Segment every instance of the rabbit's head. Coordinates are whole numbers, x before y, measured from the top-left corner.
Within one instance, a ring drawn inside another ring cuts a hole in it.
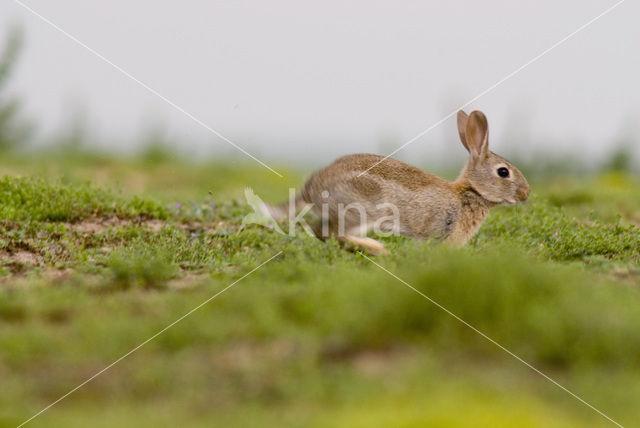
[[[527,181],[519,170],[505,159],[491,152],[488,147],[488,124],[485,115],[479,111],[473,111],[469,116],[461,110],[457,114],[458,129],[462,143],[470,155],[469,161],[462,173],[461,178],[466,179],[473,189],[488,201],[499,204],[514,204],[525,201],[529,197],[530,189]]]

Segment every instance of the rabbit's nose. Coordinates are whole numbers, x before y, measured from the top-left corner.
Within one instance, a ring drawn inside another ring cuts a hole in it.
[[[523,202],[524,201],[529,197],[530,192],[530,188],[528,187],[521,187],[517,190],[516,195],[519,201]]]

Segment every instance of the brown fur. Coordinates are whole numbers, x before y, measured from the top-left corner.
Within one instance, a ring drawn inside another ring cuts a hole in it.
[[[380,242],[363,236],[371,228],[370,224],[362,225],[359,213],[355,210],[345,210],[345,231],[338,230],[337,220],[341,205],[346,206],[352,203],[358,203],[363,207],[370,222],[392,214],[392,210],[375,206],[384,203],[392,203],[398,208],[400,216],[400,228],[393,233],[423,239],[431,238],[457,246],[465,244],[477,231],[493,206],[504,203],[511,204],[525,201],[530,193],[527,181],[517,169],[507,161],[488,150],[488,123],[483,113],[475,111],[468,116],[461,110],[458,114],[458,128],[461,141],[470,154],[469,161],[456,181],[450,182],[400,161],[371,154],[355,154],[342,157],[312,175],[302,189],[301,199],[304,203],[313,204],[312,210],[327,224],[324,231],[318,226],[315,233],[322,239],[333,236],[346,245],[362,248],[373,254],[380,254],[386,251]],[[509,178],[499,177],[497,171],[501,167],[509,169]],[[320,209],[324,203],[328,208],[328,215]]]

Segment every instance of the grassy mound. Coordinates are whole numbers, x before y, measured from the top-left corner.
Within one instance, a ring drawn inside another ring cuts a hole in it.
[[[250,207],[235,199],[175,199],[152,192],[136,198],[84,183],[66,184],[43,179],[4,177],[0,182],[2,222],[0,226],[0,252],[4,275],[0,281],[0,425],[14,426],[280,251],[278,257],[34,421],[43,426],[82,426],[99,419],[98,425],[145,426],[164,424],[247,426],[472,426],[480,420],[498,426],[597,426],[607,421],[360,255],[342,250],[335,242],[320,242],[301,233],[292,238],[258,226],[241,224]],[[593,178],[594,183],[542,187],[525,206],[497,208],[468,247],[454,250],[396,236],[383,239],[391,254],[375,261],[456,315],[622,422],[639,419],[640,341],[636,332],[640,319],[638,280],[640,233],[634,225],[638,209],[632,180],[610,187],[610,179]],[[227,192],[239,195],[248,182],[235,182]],[[271,194],[287,193],[272,187]]]

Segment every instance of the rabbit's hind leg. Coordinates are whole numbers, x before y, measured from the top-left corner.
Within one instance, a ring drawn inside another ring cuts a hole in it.
[[[336,238],[346,247],[353,250],[361,249],[370,254],[376,256],[389,253],[382,243],[372,238],[366,237],[367,229],[360,226],[348,230],[342,236],[336,235]]]
[[[375,256],[387,254],[388,250],[384,246],[383,244],[376,240],[372,238],[346,234],[346,235],[338,239],[346,245],[354,246],[361,249],[370,254]]]
[[[323,240],[333,237],[345,248],[352,251],[362,250],[373,256],[383,255],[388,253],[383,244],[376,240],[365,236],[369,228],[361,225],[354,226],[341,233],[335,223],[329,221],[323,226],[322,221],[318,221],[312,225],[316,237]]]

